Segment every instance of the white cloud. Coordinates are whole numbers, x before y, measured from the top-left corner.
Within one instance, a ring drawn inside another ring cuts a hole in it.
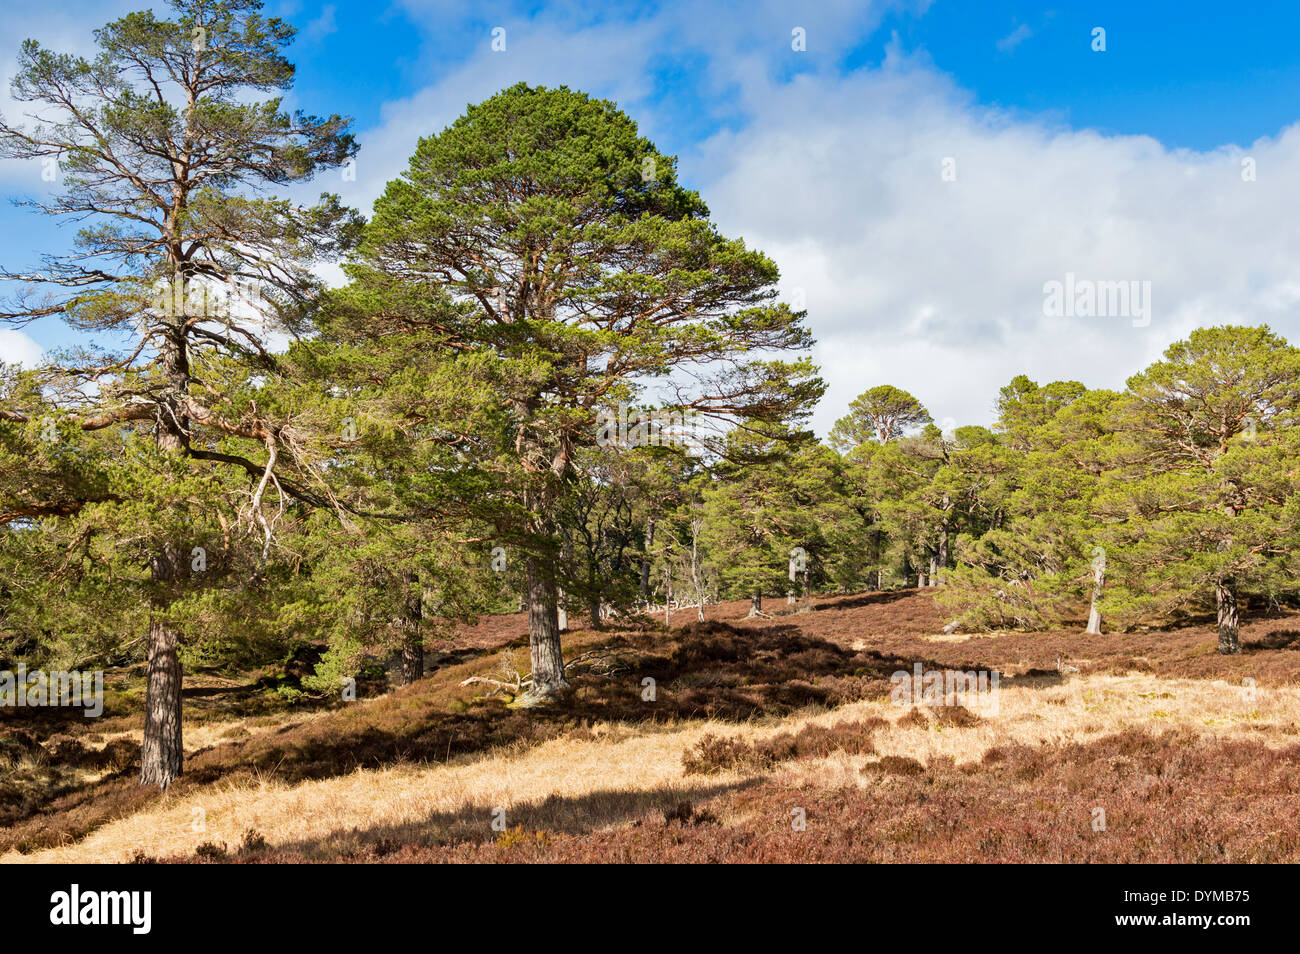
[[[1300,341],[1300,292],[1293,265],[1300,257],[1300,231],[1290,210],[1292,183],[1300,179],[1300,125],[1243,149],[1228,147],[1204,153],[1169,149],[1147,136],[1110,136],[982,107],[921,55],[906,55],[893,42],[881,67],[839,75],[831,58],[808,60],[814,71],[776,80],[779,53],[753,54],[754,29],[737,37],[712,21],[690,22],[669,12],[651,20],[576,29],[539,23],[511,32],[509,52],[494,59],[486,46],[451,75],[409,99],[385,106],[383,125],[364,134],[355,201],[365,207],[403,167],[418,137],[441,129],[465,108],[518,79],[553,85],[561,82],[618,100],[651,137],[674,126],[673,102],[656,106],[647,94],[647,66],[669,40],[683,46],[718,37],[699,87],[730,97],[742,120],[681,156],[682,179],[703,194],[722,230],[768,252],[782,269],[784,291],[803,288],[828,392],[813,422],[823,434],[857,394],[875,384],[892,383],[915,393],[938,419],[989,424],[998,389],[1020,372],[1042,381],[1077,378],[1090,386],[1117,387],[1200,324],[1262,321]],[[1070,272],[1084,279],[1151,281],[1153,314],[1148,328],[1120,319],[1044,318],[1043,285]],[[849,33],[827,20],[809,29],[809,50]],[[1242,181],[1241,166],[1247,154],[1257,161],[1258,181]],[[954,160],[955,182],[942,179],[944,159]]]
[[[28,368],[36,367],[41,358],[42,350],[37,343],[21,331],[0,328],[0,364],[21,364]]]
[[[657,99],[652,76],[664,57],[699,64],[690,75],[700,101],[728,120],[725,131],[681,154],[681,178],[702,192],[722,230],[768,252],[782,269],[784,290],[804,289],[819,360],[831,388],[814,422],[823,434],[855,395],[875,384],[891,383],[914,392],[938,419],[987,424],[998,389],[1020,372],[1042,381],[1064,378],[1115,388],[1198,325],[1267,322],[1300,342],[1300,227],[1293,214],[1293,183],[1300,180],[1300,125],[1249,145],[1201,152],[1168,149],[1153,139],[1068,128],[1049,118],[1004,113],[981,106],[919,54],[905,54],[893,43],[882,66],[839,75],[840,55],[883,8],[817,5],[789,16],[774,3],[707,9],[668,5],[635,19],[592,20],[577,7],[553,8],[529,21],[506,12],[479,17],[507,27],[508,52],[492,53],[487,28],[463,61],[434,84],[401,101],[384,104],[380,125],[362,132],[356,182],[322,179],[309,190],[335,189],[363,210],[405,166],[419,136],[438,132],[474,103],[517,81],[574,87],[617,100],[661,146],[678,136],[682,105]],[[1151,281],[1152,323],[1141,329],[1122,319],[1044,318],[1043,285],[1071,273],[1085,279]],[[434,32],[447,15],[442,3],[406,4]],[[808,53],[789,51],[791,27],[807,29]],[[1258,181],[1242,181],[1242,159],[1254,158]],[[944,158],[955,161],[955,181],[942,178]],[[809,72],[788,75],[791,55]]]
[[[1009,53],[1033,35],[1033,30],[1026,24],[1021,23],[1008,34],[997,41],[996,46],[999,52]]]
[[[52,15],[48,6],[30,3],[8,5],[5,10],[5,30],[0,39],[0,114],[10,123],[25,125],[25,115],[33,110],[32,104],[15,102],[10,95],[10,85],[16,72],[21,45],[28,38],[36,39],[45,49],[91,57],[98,51],[91,30],[141,6],[134,0],[69,0],[60,4],[57,16]],[[43,181],[40,161],[0,160],[0,191],[45,196],[53,191],[53,184]]]
[[[576,31],[552,24],[518,24],[506,21],[506,52],[495,53],[490,50],[491,33],[483,30],[479,52],[434,85],[402,100],[386,103],[382,108],[380,126],[359,132],[360,153],[357,160],[355,181],[329,183],[346,201],[368,213],[387,182],[404,171],[420,137],[436,134],[461,116],[469,104],[479,102],[520,81],[553,86],[564,84],[625,103],[642,100],[647,94],[648,60],[653,54],[658,29],[644,34],[623,26],[592,26]]]
[[[492,52],[490,26],[483,26],[478,35],[465,33],[474,50],[445,76],[408,98],[383,104],[381,124],[361,133],[356,182],[331,185],[345,200],[367,212],[387,181],[404,170],[419,138],[441,131],[463,113],[466,107],[522,80],[534,85],[567,86],[617,101],[651,139],[661,138],[681,124],[671,109],[652,108],[655,69],[672,60],[690,64],[688,77],[702,99],[716,104],[721,115],[732,95],[746,95],[746,84],[763,80],[773,61],[806,65],[833,62],[891,8],[923,11],[929,0],[891,0],[879,3],[842,2],[812,5],[792,14],[780,0],[700,6],[668,3],[651,15],[596,17],[583,5],[558,4],[529,19],[514,12],[508,2],[489,3],[473,8],[476,20],[505,28],[506,51]],[[404,0],[405,13],[432,33],[470,30],[462,21],[468,8],[442,0]],[[790,31],[798,25],[806,30],[808,53],[793,53]]]
[[[323,8],[320,16],[308,23],[299,36],[307,43],[319,43],[326,37],[336,33],[338,29],[336,21],[336,6],[330,3]]]
[[[743,133],[719,135],[702,148],[702,165],[719,172],[702,190],[723,230],[767,251],[782,268],[784,289],[804,288],[820,364],[831,387],[814,422],[823,434],[852,398],[873,384],[891,383],[914,392],[937,418],[952,416],[960,423],[988,423],[998,388],[1020,372],[1042,381],[1071,377],[1092,386],[1119,387],[1172,342],[1202,324],[1264,322],[1300,341],[1300,292],[1294,272],[1300,240],[1288,197],[1300,172],[1300,124],[1242,150],[1232,146],[1204,153],[1166,149],[1153,139],[1073,130],[980,108],[940,74],[899,56],[884,68],[843,78],[808,77],[755,90],[760,106]],[[1151,281],[1153,305],[1148,328],[1123,319],[1044,318],[1043,285],[1070,272],[1085,279]],[[1242,181],[1242,161],[1248,155],[1257,161],[1258,181]],[[956,181],[942,179],[943,159],[955,159]]]

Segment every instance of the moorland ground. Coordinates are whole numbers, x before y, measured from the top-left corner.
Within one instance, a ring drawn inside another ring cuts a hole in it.
[[[110,672],[106,714],[92,721],[57,709],[0,712],[0,860],[11,862],[236,861],[797,861],[1296,862],[1300,854],[1300,611],[1279,611],[1247,622],[1240,656],[1219,656],[1213,622],[1169,630],[1087,635],[1078,630],[945,636],[930,591],[899,591],[810,599],[801,613],[777,604],[771,618],[746,619],[747,601],[676,612],[671,624],[636,616],[602,632],[576,625],[566,641],[572,689],[551,709],[511,708],[511,694],[469,677],[508,678],[528,661],[526,615],[488,617],[431,650],[426,678],[390,692],[376,686],[356,702],[313,700],[282,691],[303,667],[295,660],[275,674],[194,673],[185,688],[186,771],[166,792],[137,786],[142,689],[139,669]],[[927,669],[997,670],[998,707],[901,705],[891,698],[891,674],[919,662]]]

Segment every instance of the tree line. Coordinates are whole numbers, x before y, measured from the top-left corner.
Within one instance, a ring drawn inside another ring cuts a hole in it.
[[[12,92],[28,116],[0,118],[0,157],[55,164],[59,188],[32,211],[79,223],[69,250],[46,253],[36,269],[0,272],[16,289],[0,310],[10,324],[61,319],[77,340],[36,368],[0,366],[0,652],[66,668],[144,660],[147,673],[141,783],[166,785],[182,771],[181,689],[186,666],[253,664],[310,643],[327,647],[307,688],[331,693],[368,663],[392,655],[405,682],[421,677],[428,643],[480,612],[527,610],[532,680],[523,704],[545,704],[566,686],[561,634],[571,613],[593,628],[633,613],[742,597],[756,614],[824,592],[930,585],[957,625],[977,627],[1144,624],[1217,611],[1222,652],[1238,651],[1239,606],[1294,598],[1296,350],[1266,328],[1200,329],[1118,392],[1017,378],[1001,391],[996,426],[939,430],[915,396],[883,385],[856,398],[823,444],[807,427],[825,386],[811,360],[807,316],[779,299],[773,260],[718,230],[704,201],[616,104],[571,90],[514,85],[424,139],[366,218],[326,192],[313,205],[275,195],[356,161],[348,118],[286,111],[293,29],[251,0],[171,0],[171,17],[134,12],[97,30],[93,59],[23,44]],[[347,283],[329,288],[320,266],[338,262]]]

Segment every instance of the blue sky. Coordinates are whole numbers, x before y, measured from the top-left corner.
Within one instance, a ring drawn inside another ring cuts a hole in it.
[[[736,3],[327,3],[287,0],[266,5],[302,31],[290,54],[300,69],[293,106],[353,115],[362,145],[356,182],[320,181],[366,211],[387,180],[400,172],[418,137],[442,129],[464,106],[516,81],[569,85],[616,99],[663,150],[678,154],[683,180],[700,190],[723,230],[767,250],[783,269],[783,289],[805,300],[831,391],[817,424],[823,431],[852,396],[874,383],[894,383],[916,392],[938,418],[986,423],[997,388],[1019,371],[1113,387],[1199,323],[1266,321],[1300,341],[1300,286],[1294,184],[1300,181],[1300,103],[1299,4],[1274,2],[1234,5],[1188,2],[1046,4],[907,0],[876,4]],[[1042,315],[1042,285],[1069,272],[1092,278],[1152,281],[1155,306],[1149,327],[1122,322],[1061,324]],[[90,28],[143,4],[68,2],[56,20],[47,5],[19,0],[9,5],[0,58],[7,81],[19,41],[29,35],[57,48],[90,51]],[[0,260],[12,268],[32,265],[37,251],[60,248],[66,232],[7,204],[0,207]],[[25,333],[0,332],[0,357],[12,360],[71,340],[57,325],[45,321]],[[39,171],[0,163],[0,196],[40,192]],[[490,49],[494,27],[506,30],[506,51]],[[793,29],[805,30],[806,51],[792,50]],[[1105,52],[1093,50],[1095,27],[1105,29]],[[1259,176],[1247,182],[1239,171],[1249,158]],[[938,174],[945,159],[957,170],[954,182]]]
[[[863,21],[855,35],[830,38],[813,34],[805,59],[786,57],[791,25],[802,23],[801,4],[773,5],[759,15],[770,35],[752,51],[769,58],[778,74],[815,69],[826,52],[841,72],[879,66],[894,32],[906,50],[925,55],[981,103],[1051,115],[1071,126],[1154,136],[1166,145],[1205,149],[1229,143],[1246,144],[1294,122],[1300,97],[1300,63],[1295,40],[1300,24],[1300,3],[1262,1],[1244,7],[1225,3],[1177,2],[1038,4],[1000,0],[937,0],[933,3],[904,5]],[[363,129],[379,122],[382,103],[412,94],[472,59],[477,48],[489,45],[492,26],[506,24],[518,43],[527,43],[529,22],[633,24],[657,4],[599,4],[599,18],[570,14],[570,4],[522,4],[473,15],[416,15],[417,6],[293,2],[267,5],[305,30],[296,51],[302,99],[352,114]],[[691,138],[742,119],[727,104],[704,101],[693,93],[692,75],[710,54],[707,41],[665,50],[648,78],[655,92],[647,101],[672,109],[683,141],[667,148],[685,149]],[[1093,53],[1091,30],[1098,25],[1108,30],[1105,56]],[[753,24],[747,5],[735,5],[729,18]],[[375,57],[358,58],[358,49],[374,50]]]

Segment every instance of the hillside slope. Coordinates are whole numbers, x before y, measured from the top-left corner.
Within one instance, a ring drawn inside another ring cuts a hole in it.
[[[1087,636],[1077,632],[944,636],[929,593],[899,591],[814,600],[812,611],[746,621],[747,602],[709,606],[705,624],[681,610],[670,633],[647,621],[608,632],[576,631],[566,644],[575,669],[572,693],[554,710],[516,710],[463,680],[527,665],[524,617],[497,617],[463,633],[441,667],[415,685],[334,709],[209,718],[195,734],[185,777],[164,795],[135,787],[129,759],[0,830],[4,862],[190,859],[257,861],[418,860],[1300,861],[1300,813],[1291,794],[1300,784],[1300,623],[1295,615],[1253,621],[1243,632],[1247,650],[1239,657],[1218,656],[1212,626],[1142,634]],[[924,669],[998,670],[997,708],[897,705],[891,698],[890,674],[920,662]],[[1078,672],[1057,673],[1058,657]]]

